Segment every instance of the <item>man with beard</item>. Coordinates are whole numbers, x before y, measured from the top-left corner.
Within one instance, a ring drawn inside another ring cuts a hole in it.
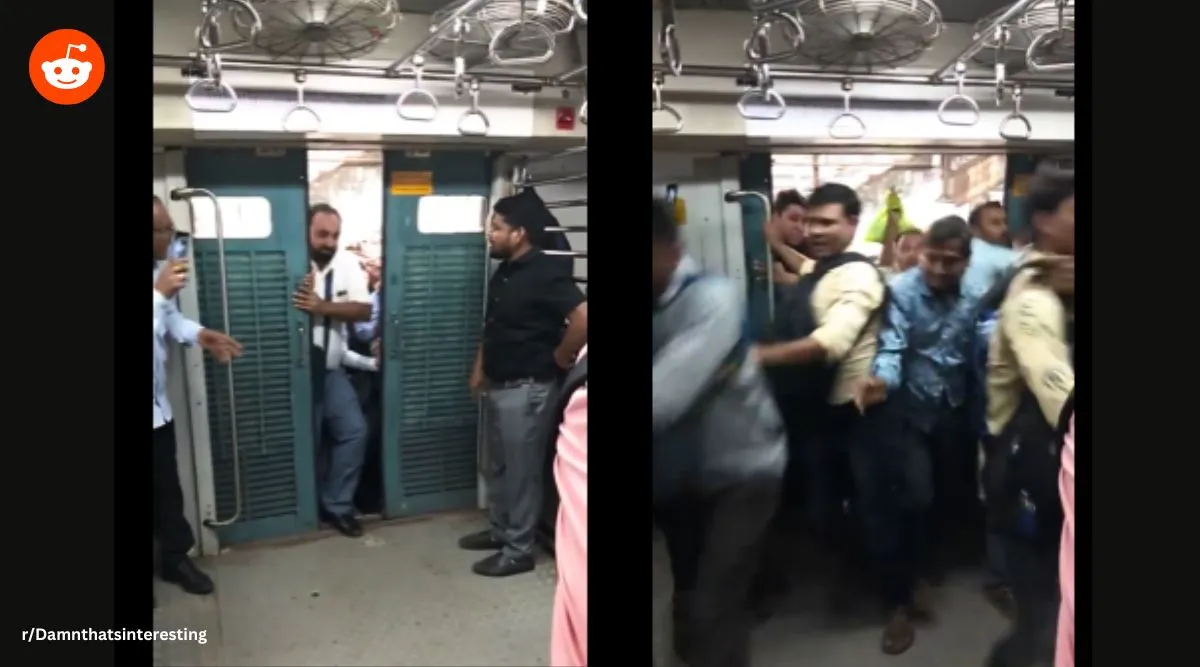
[[[473,393],[484,393],[489,465],[487,474],[490,528],[459,539],[460,549],[496,552],[473,565],[473,572],[485,576],[504,577],[534,570],[534,541],[542,507],[543,475],[547,453],[538,428],[541,409],[549,402],[561,374],[570,367],[587,340],[587,299],[557,261],[533,245],[543,232],[544,206],[528,197],[516,195],[497,200],[487,233],[491,256],[502,261],[489,282],[484,331],[468,386]]]
[[[164,580],[178,584],[182,589],[192,594],[205,595],[213,591],[213,581],[195,566],[187,555],[194,544],[193,532],[184,514],[184,499],[178,474],[175,429],[172,410],[167,393],[168,338],[185,345],[198,345],[223,363],[241,355],[242,346],[228,335],[206,328],[184,317],[173,301],[186,282],[188,271],[186,258],[167,258],[176,235],[174,224],[162,201],[156,196],[153,201],[154,279],[154,381],[153,422],[153,510],[155,533],[160,545],[161,559],[160,573]]]
[[[356,517],[354,499],[363,465],[368,430],[356,392],[343,367],[344,356],[350,339],[347,324],[368,321],[371,315],[370,297],[365,275],[353,254],[337,252],[342,220],[337,210],[326,204],[316,204],[309,209],[308,225],[311,271],[294,294],[293,303],[296,308],[312,315],[312,360],[314,403],[314,434],[317,444],[317,474],[321,509],[326,521],[342,534],[351,537],[362,536],[362,528]],[[324,446],[323,430],[328,433],[329,447]]]

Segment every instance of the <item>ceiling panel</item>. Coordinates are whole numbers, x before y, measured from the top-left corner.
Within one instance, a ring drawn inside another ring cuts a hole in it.
[[[1004,6],[1011,4],[1011,0],[944,0],[936,3],[942,11],[945,21],[953,23],[971,23]],[[676,9],[746,10],[748,4],[747,0],[676,0]]]

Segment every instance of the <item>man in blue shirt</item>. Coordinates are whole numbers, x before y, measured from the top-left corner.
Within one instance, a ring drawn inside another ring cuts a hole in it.
[[[224,363],[241,354],[241,345],[228,335],[206,328],[182,315],[173,299],[186,282],[188,271],[186,259],[166,259],[175,235],[174,224],[160,199],[154,197],[154,299],[153,465],[153,508],[155,532],[160,544],[162,578],[193,594],[204,595],[213,592],[212,580],[194,565],[187,555],[194,545],[192,529],[184,514],[184,499],[178,475],[175,430],[171,405],[168,399],[166,370],[168,355],[167,337],[185,345],[198,345]]]
[[[914,641],[910,616],[930,611],[913,599],[918,572],[928,566],[935,537],[928,534],[930,528],[941,534],[960,535],[977,501],[975,491],[975,448],[967,429],[966,410],[971,368],[975,313],[982,293],[962,279],[972,258],[972,237],[966,222],[954,215],[937,221],[928,229],[919,266],[897,276],[890,284],[891,294],[887,321],[882,329],[871,377],[860,383],[854,398],[861,411],[885,402],[879,409],[892,426],[879,458],[882,501],[876,509],[884,515],[868,522],[866,540],[885,583],[885,600],[893,612],[884,639],[884,652],[899,653]]]
[[[1017,260],[1020,254],[1011,249],[1005,208],[997,202],[988,202],[973,209],[968,221],[972,237],[970,252],[970,261],[963,281],[974,289],[986,292],[996,280],[1003,276]]]

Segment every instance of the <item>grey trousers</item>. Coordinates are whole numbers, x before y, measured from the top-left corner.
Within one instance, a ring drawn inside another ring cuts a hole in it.
[[[363,467],[368,430],[357,393],[343,369],[325,371],[323,394],[316,399],[313,413],[317,450],[316,473],[321,507],[329,513],[338,516],[353,516],[355,510],[354,499]]]
[[[544,442],[539,442],[538,423],[542,411],[551,400],[556,390],[556,383],[531,383],[491,388],[485,395],[485,425],[488,445],[486,471],[490,523],[493,536],[504,544],[503,551],[509,557],[532,555],[542,501],[544,461],[547,454]]]

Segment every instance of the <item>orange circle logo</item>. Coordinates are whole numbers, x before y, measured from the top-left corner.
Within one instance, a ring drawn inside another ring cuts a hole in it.
[[[29,73],[33,86],[44,99],[59,105],[74,105],[86,101],[96,93],[102,83],[105,72],[105,62],[98,44],[89,36],[81,31],[70,29],[60,29],[49,33],[39,40],[33,49],[29,61]]]

